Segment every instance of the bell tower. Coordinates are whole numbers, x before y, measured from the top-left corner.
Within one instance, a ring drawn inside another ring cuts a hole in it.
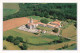
[[[30,23],[33,23],[33,19],[31,17],[30,19]]]

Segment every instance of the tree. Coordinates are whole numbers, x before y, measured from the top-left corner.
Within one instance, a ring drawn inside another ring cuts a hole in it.
[[[74,26],[77,27],[77,22],[75,22]]]
[[[7,41],[12,42],[14,41],[14,37],[12,36],[8,36]]]
[[[49,21],[46,19],[41,19],[40,21],[43,23],[47,24]]]
[[[20,37],[16,37],[15,40],[20,40],[18,41],[23,42],[23,38]]]
[[[14,43],[14,45],[17,45],[21,42],[19,40],[15,40]]]
[[[58,28],[54,28],[53,32],[57,33],[58,32]]]
[[[8,37],[4,37],[3,35],[3,40],[6,40],[7,38]]]

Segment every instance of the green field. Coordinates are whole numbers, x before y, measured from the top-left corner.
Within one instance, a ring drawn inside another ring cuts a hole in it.
[[[75,45],[69,47],[63,50],[73,50],[77,49],[77,44],[73,44]]]
[[[15,37],[17,37],[18,36],[23,38],[25,42],[26,40],[30,43],[37,44],[43,43],[47,43],[54,40],[55,39],[59,38],[58,37],[53,35],[46,35],[46,34],[39,36],[35,35],[35,34],[23,31],[21,31],[15,28],[16,29],[13,29],[3,32],[5,38],[6,37],[10,35],[11,35]],[[57,38],[54,38],[55,37]]]
[[[19,5],[16,3],[4,3],[3,6],[3,17],[13,14],[19,11]]]
[[[71,38],[75,40],[76,40],[77,33],[76,35],[77,32],[76,27],[72,24],[70,25],[66,28],[62,30],[62,36],[65,37]]]
[[[46,50],[50,49],[48,50],[52,49],[56,49],[60,48],[67,43],[68,44],[70,45],[77,42],[75,41],[63,42],[64,43],[54,44],[49,45],[46,43],[49,43],[55,40],[58,40],[60,38],[58,36],[47,34],[42,34],[39,36],[29,32],[19,30],[16,28],[6,31],[4,31],[3,34],[4,37],[8,37],[10,35],[14,37],[17,37],[18,36],[23,38],[23,40],[28,42],[29,43],[31,44],[28,44],[28,50]],[[10,43],[6,43],[8,44],[6,45],[5,42],[6,41],[3,41],[5,45],[4,46],[7,45],[5,46],[9,45],[10,44],[14,44],[12,43],[8,42]],[[11,47],[12,47],[12,46],[11,45]],[[16,46],[16,47],[17,47],[18,46]],[[10,47],[10,49],[11,49],[11,48]],[[8,50],[9,50],[9,49],[8,48]],[[15,46],[15,45],[14,45],[14,46]]]
[[[6,46],[6,50],[20,50],[20,48],[16,45],[14,45],[14,44],[4,40],[3,42],[3,46]]]
[[[53,28],[45,27],[39,26],[36,28],[43,30],[51,31],[52,29]]]
[[[18,11],[15,9],[3,9],[3,17],[6,16],[16,13]]]
[[[43,17],[38,16],[29,16],[26,18],[31,18],[32,17],[32,19],[39,20],[43,19],[44,18],[49,20],[50,21],[54,21],[52,19]]]

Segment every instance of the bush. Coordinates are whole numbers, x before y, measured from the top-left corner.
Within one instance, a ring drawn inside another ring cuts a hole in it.
[[[4,51],[6,48],[7,50],[6,46],[3,46]]]
[[[7,38],[8,37],[3,37],[3,40],[6,40]]]
[[[54,28],[54,30],[51,30],[56,33],[58,32],[58,28]]]
[[[62,49],[68,48],[68,44],[67,44],[63,46]]]
[[[21,42],[19,40],[15,40],[14,43],[14,45],[17,45]]]
[[[61,50],[63,48],[59,48],[56,50]]]
[[[15,40],[20,40],[18,41],[23,42],[23,38],[20,37],[16,37]]]
[[[43,23],[47,24],[49,21],[46,19],[41,19],[40,21]]]
[[[14,42],[14,37],[12,36],[8,36],[7,41],[12,42]]]
[[[26,43],[23,43],[23,45],[21,47],[22,50],[26,50],[27,48]]]
[[[33,34],[38,35],[40,33],[35,33]]]

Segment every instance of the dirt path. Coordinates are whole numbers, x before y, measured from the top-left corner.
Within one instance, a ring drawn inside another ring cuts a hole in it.
[[[3,21],[3,31],[6,31],[19,26],[24,24],[28,24],[27,23],[29,19],[29,18],[22,17],[20,18],[15,18],[5,21]],[[37,20],[34,20],[34,22],[37,22]]]

